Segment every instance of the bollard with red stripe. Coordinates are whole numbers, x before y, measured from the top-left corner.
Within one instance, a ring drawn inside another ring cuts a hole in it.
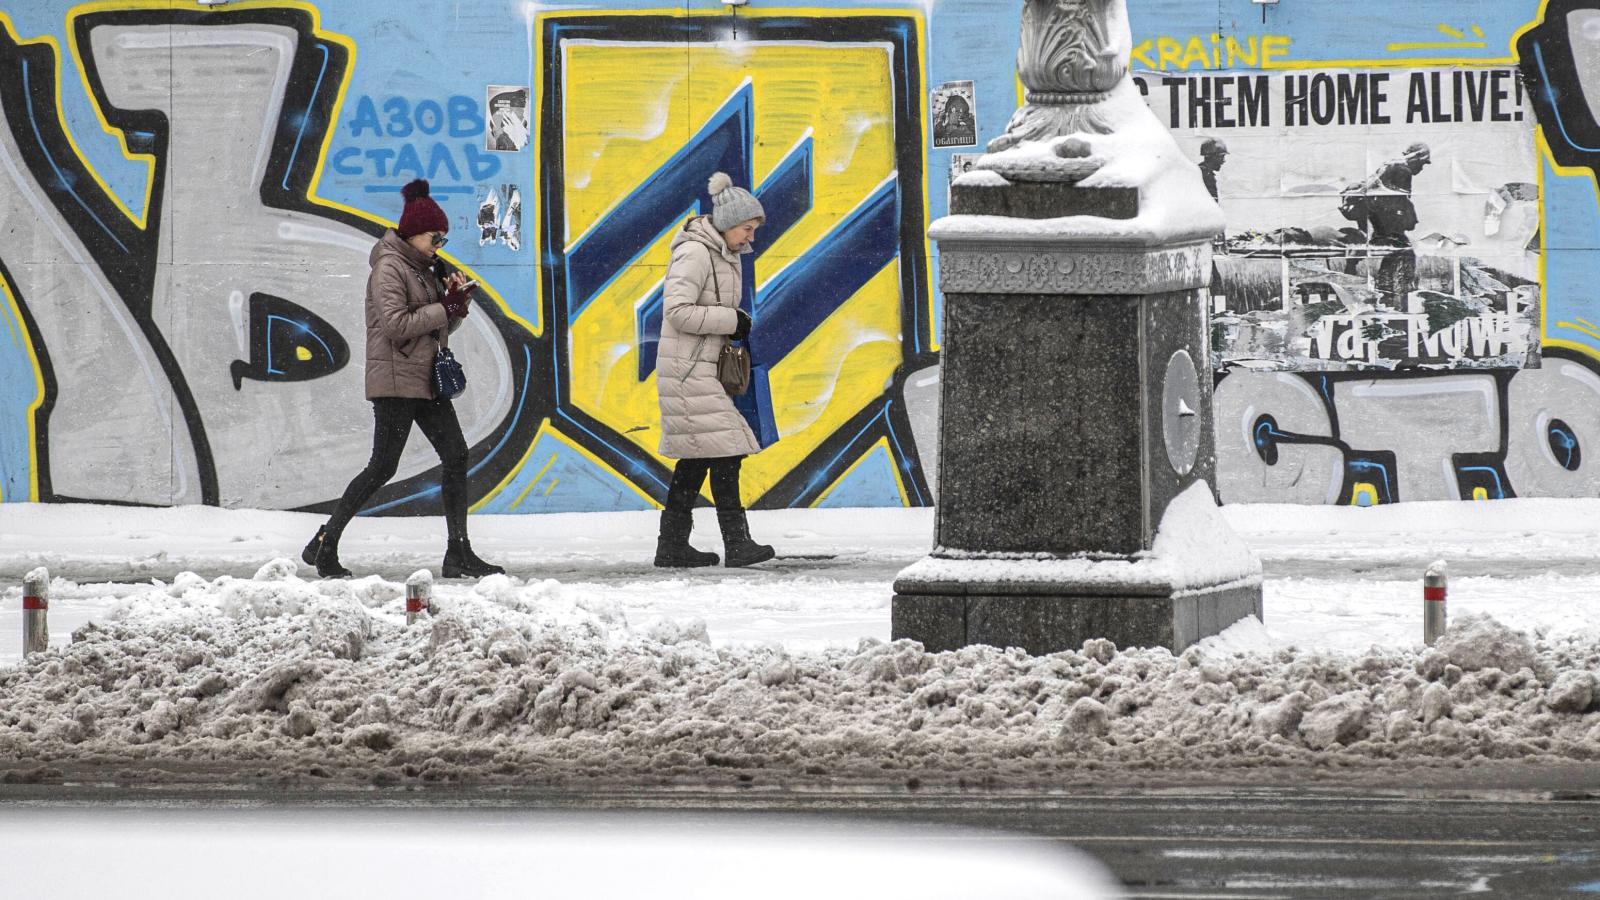
[[[1424,645],[1432,646],[1445,631],[1447,626],[1447,568],[1445,560],[1435,562],[1425,573],[1423,590],[1424,610]]]
[[[408,625],[413,624],[424,612],[431,613],[431,596],[432,576],[428,570],[420,570],[408,578],[406,585],[406,620]]]
[[[39,567],[25,574],[23,586],[23,656],[48,649],[48,597],[50,578],[46,568]]]

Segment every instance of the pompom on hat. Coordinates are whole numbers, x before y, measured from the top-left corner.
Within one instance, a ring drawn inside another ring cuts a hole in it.
[[[406,185],[401,191],[406,203],[396,230],[401,239],[409,239],[416,235],[428,232],[449,232],[448,217],[439,205],[429,196],[430,190],[428,180],[416,179]]]
[[[718,232],[725,232],[747,221],[755,219],[765,220],[765,213],[761,204],[749,191],[733,186],[731,177],[725,173],[719,172],[711,177],[708,183],[708,190],[713,202],[713,209],[711,213],[711,224]]]

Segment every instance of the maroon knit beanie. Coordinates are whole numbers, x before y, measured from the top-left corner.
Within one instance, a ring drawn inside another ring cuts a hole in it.
[[[405,186],[401,192],[406,202],[396,231],[403,240],[427,232],[447,232],[449,228],[448,218],[440,206],[429,197],[429,182],[424,179],[416,179]]]

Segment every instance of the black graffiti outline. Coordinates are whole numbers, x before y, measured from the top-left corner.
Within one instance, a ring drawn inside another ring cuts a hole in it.
[[[129,310],[167,378],[195,453],[202,503],[215,506],[219,501],[218,477],[196,401],[166,339],[149,315],[156,272],[155,261],[164,191],[167,136],[165,117],[155,112],[116,110],[95,96],[112,126],[151,135],[147,152],[156,158],[145,227],[140,229],[124,215],[98,185],[62,128],[56,100],[60,60],[55,49],[47,43],[14,40],[7,29],[0,28],[0,101],[24,166],[70,229],[95,260],[100,271]],[[49,419],[42,406],[35,420],[36,447],[40,460],[47,459]],[[39,499],[63,502],[86,500],[57,494],[49,482],[47,463],[40,462]],[[37,329],[30,329],[34,351],[43,368],[49,353]],[[18,307],[27,310],[28,299],[20,289],[13,291]],[[52,376],[50,387],[52,398],[58,387]]]
[[[1584,95],[1567,19],[1575,11],[1589,10],[1600,12],[1600,4],[1592,0],[1547,0],[1540,23],[1520,33],[1516,43],[1520,71],[1548,146],[1557,163],[1565,167],[1587,168],[1600,184],[1600,122],[1596,122]]]
[[[298,36],[260,191],[262,205],[327,219],[377,239],[385,226],[311,197],[321,153],[331,138],[349,54],[344,45],[321,37],[311,11],[285,7],[240,10],[131,9],[93,11],[73,18],[73,39],[91,97],[108,124],[130,135],[146,135],[137,148],[155,158],[144,229],[131,222],[98,187],[67,135],[60,130],[55,83],[60,60],[48,44],[15,40],[0,28],[0,73],[18,72],[19,78],[0,78],[0,93],[26,168],[89,251],[151,345],[176,398],[195,451],[204,505],[220,503],[217,472],[203,421],[181,368],[150,315],[165,188],[169,133],[165,115],[154,111],[121,109],[110,103],[88,38],[98,26],[213,26],[260,24],[289,28]],[[492,487],[516,467],[518,457],[495,451],[530,443],[541,415],[527,409],[542,393],[531,389],[531,339],[479,288],[475,307],[492,321],[505,342],[519,392],[513,399],[519,414],[508,417],[468,451],[475,482]],[[48,421],[58,390],[46,348],[27,311],[26,298],[13,291],[30,325],[34,350],[45,376],[47,399],[35,416],[40,500],[62,502],[77,500],[52,491],[48,474]],[[390,504],[387,514],[437,513],[438,467],[387,486],[374,499],[374,505]],[[32,108],[45,146],[29,154],[29,135],[18,134],[18,111]],[[338,499],[332,497],[300,509],[326,512]],[[79,202],[71,196],[71,186],[97,187]],[[67,178],[57,179],[51,164],[67,167]],[[21,66],[28,65],[28,78],[20,77]]]
[[[1349,502],[1358,481],[1351,466],[1387,459],[1390,471],[1396,474],[1394,452],[1389,450],[1362,450],[1354,447],[1342,437],[1335,397],[1338,385],[1355,382],[1410,380],[1432,380],[1470,375],[1490,375],[1494,378],[1497,400],[1498,446],[1495,450],[1451,453],[1452,468],[1456,475],[1459,500],[1471,500],[1471,486],[1463,471],[1486,470],[1502,490],[1498,498],[1510,499],[1520,495],[1506,468],[1510,448],[1511,422],[1510,387],[1521,370],[1465,369],[1447,374],[1434,371],[1400,371],[1379,375],[1369,372],[1302,372],[1293,374],[1311,387],[1318,396],[1329,422],[1329,435],[1317,435],[1277,430],[1275,418],[1264,412],[1252,425],[1252,438],[1265,419],[1274,426],[1274,444],[1329,446],[1339,450],[1343,460],[1340,504]],[[1600,362],[1591,356],[1567,348],[1545,347],[1541,352],[1543,357],[1576,363],[1600,375]],[[1249,373],[1217,373],[1214,383],[1219,386],[1225,379]],[[1383,502],[1399,502],[1404,499],[1400,486],[1396,484],[1392,499]],[[1276,464],[1258,447],[1251,447],[1267,465]],[[1552,439],[1549,429],[1566,423],[1554,419],[1547,428],[1546,440]],[[1584,452],[1581,445],[1574,445],[1574,457]],[[1577,466],[1562,464],[1571,472]],[[1569,426],[1567,433],[1576,442]]]

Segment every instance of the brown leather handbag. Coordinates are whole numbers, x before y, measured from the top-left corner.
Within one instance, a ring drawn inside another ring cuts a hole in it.
[[[720,351],[717,368],[718,378],[728,395],[737,397],[744,394],[749,390],[752,374],[752,366],[748,349],[741,345],[736,346],[731,339]]]

